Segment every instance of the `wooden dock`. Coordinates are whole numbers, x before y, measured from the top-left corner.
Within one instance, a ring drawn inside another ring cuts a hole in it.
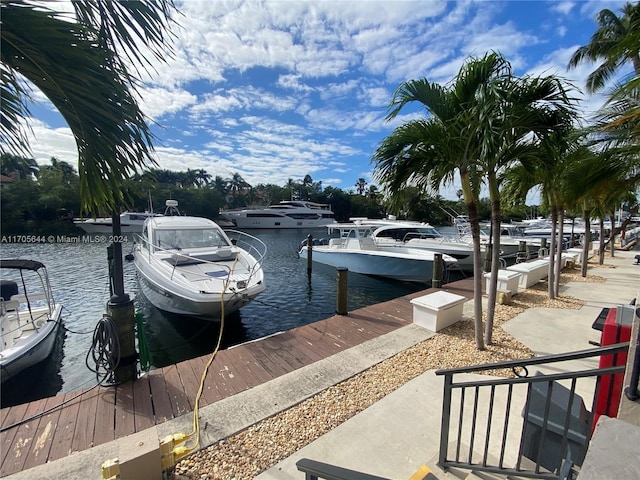
[[[0,410],[0,477],[4,477],[140,431],[192,412],[202,373],[209,356],[203,356],[152,371],[135,381],[111,387],[101,387],[68,393]],[[200,403],[203,407],[380,336],[411,323],[413,309],[409,300],[436,290],[428,290],[353,311],[346,316],[336,316],[269,337],[230,348],[219,352],[209,370]],[[443,289],[473,299],[473,278],[445,284]],[[45,411],[50,412],[32,420],[24,421]]]

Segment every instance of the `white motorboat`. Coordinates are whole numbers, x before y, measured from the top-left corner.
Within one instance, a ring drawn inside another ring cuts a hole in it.
[[[464,271],[473,271],[473,245],[456,237],[448,237],[441,234],[438,230],[428,223],[387,220],[367,220],[362,221],[376,227],[371,235],[379,248],[386,249],[401,247],[407,247],[423,249],[438,253],[445,254],[456,259],[458,269]]]
[[[120,215],[121,232],[123,235],[130,234],[141,233],[146,219],[155,216],[160,216],[160,214],[148,212],[141,213],[133,212],[125,212]],[[100,217],[92,219],[75,219],[74,224],[89,234],[98,234],[105,235],[112,234],[113,222],[111,217]]]
[[[24,370],[47,359],[52,351],[61,321],[62,305],[55,302],[45,265],[38,261],[22,259],[1,259],[0,267],[3,271],[0,283],[0,376],[2,382],[14,377]]]
[[[351,272],[409,282],[428,283],[433,279],[433,272],[435,253],[424,249],[401,246],[390,248],[383,248],[377,245],[373,238],[374,226],[358,223],[345,223],[328,226],[329,233],[339,231],[339,237],[330,239],[326,245],[312,245],[312,260],[321,263],[335,267],[345,267]],[[451,269],[457,264],[456,259],[443,253],[444,269]],[[307,259],[309,246],[303,242],[299,251],[299,256]]]
[[[541,239],[533,236],[525,236],[523,227],[519,225],[505,223],[501,224],[500,239],[500,245],[501,257],[505,259],[513,258],[517,258],[522,247],[522,242],[525,242],[526,250],[525,254],[527,258],[538,256],[538,252],[541,245]],[[472,243],[470,224],[467,216],[460,215],[454,220],[454,224],[457,228],[459,238],[464,242]],[[491,240],[491,230],[490,225],[484,223],[480,225],[480,239],[481,245],[485,251],[489,247]]]
[[[250,209],[224,210],[220,211],[220,216],[226,220],[232,222],[236,228],[249,229],[302,229],[321,228],[335,222],[334,214],[331,210],[329,205],[309,201],[291,200],[278,203],[264,208]]]
[[[266,288],[261,263],[266,253],[266,245],[255,237],[239,231],[223,231],[214,221],[200,217],[177,216],[165,216],[147,218],[141,235],[135,235],[134,258],[142,292],[153,305],[162,310],[177,314],[201,317],[211,320],[218,320],[221,314],[230,314],[251,302]]]

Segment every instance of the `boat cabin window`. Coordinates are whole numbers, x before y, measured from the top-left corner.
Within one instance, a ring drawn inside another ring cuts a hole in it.
[[[164,249],[181,249],[198,248],[213,247],[217,248],[230,245],[225,238],[215,229],[159,229],[155,231],[154,246]]]

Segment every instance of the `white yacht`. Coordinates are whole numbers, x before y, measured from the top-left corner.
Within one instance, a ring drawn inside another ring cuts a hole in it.
[[[335,217],[329,205],[299,200],[281,201],[281,202],[264,208],[225,210],[220,211],[220,216],[226,220],[232,222],[236,228],[247,229],[307,229],[324,227],[335,222]]]
[[[448,237],[443,235],[434,227],[428,223],[385,220],[366,220],[376,227],[372,235],[373,239],[380,248],[391,249],[402,246],[407,247],[423,249],[447,255],[456,259],[458,269],[464,271],[473,271],[473,247],[472,243],[464,241],[457,237]]]
[[[214,221],[200,217],[177,216],[166,215],[147,219],[142,234],[137,236],[133,256],[143,294],[153,305],[162,310],[177,314],[200,317],[210,320],[219,320],[221,315],[232,313],[254,300],[265,288],[264,276],[261,263],[266,253],[266,245],[257,238],[245,233],[231,230],[224,232]]]
[[[405,246],[397,246],[388,248],[380,247],[373,238],[373,233],[375,226],[358,223],[345,223],[328,226],[329,233],[339,231],[339,237],[330,239],[327,245],[312,245],[312,260],[321,263],[335,267],[345,267],[351,272],[401,281],[421,283],[430,283],[433,278],[433,273],[435,253],[424,249]],[[444,270],[452,268],[457,264],[456,259],[443,253]],[[310,247],[303,242],[298,253],[301,258],[307,258]]]
[[[145,222],[147,218],[161,215],[148,212],[141,213],[135,212],[125,212],[120,215],[121,234],[130,234],[141,233]],[[97,217],[99,218],[79,219],[75,219],[74,224],[89,234],[98,234],[107,235],[113,233],[112,228],[112,217]]]

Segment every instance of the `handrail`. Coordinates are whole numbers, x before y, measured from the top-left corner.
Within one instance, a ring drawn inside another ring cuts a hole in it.
[[[302,458],[296,462],[297,469],[305,474],[305,480],[316,480],[320,479],[331,480],[389,480],[389,479],[360,472],[332,465],[305,458]]]
[[[614,365],[604,368],[588,368],[581,370],[529,376],[528,367],[617,354],[628,350],[630,343],[619,343],[614,345],[534,358],[439,370],[434,373],[444,376],[443,404],[438,465],[445,470],[452,467],[523,477],[551,479],[568,478],[571,466],[581,464],[592,432],[594,414],[600,404],[600,387],[602,379],[625,372],[626,365]],[[483,380],[454,381],[454,375],[492,371],[512,368],[517,378],[490,378]],[[593,392],[590,414],[576,391],[579,380],[589,382],[581,391]],[[526,388],[524,405],[521,410],[522,425],[516,421],[516,414],[511,412],[518,406],[513,394]],[[524,370],[524,375],[517,375],[518,368]],[[505,406],[496,409],[497,403]],[[507,459],[514,462],[509,467]],[[453,412],[458,411],[456,419]],[[591,383],[595,379],[595,388]]]
[[[613,344],[607,346],[599,347],[566,353],[534,357],[527,359],[519,359],[485,364],[451,368],[447,369],[440,369],[435,372],[436,375],[443,375],[461,373],[468,373],[517,367],[523,367],[571,360],[575,360],[612,353],[623,351],[629,347],[629,342]]]

